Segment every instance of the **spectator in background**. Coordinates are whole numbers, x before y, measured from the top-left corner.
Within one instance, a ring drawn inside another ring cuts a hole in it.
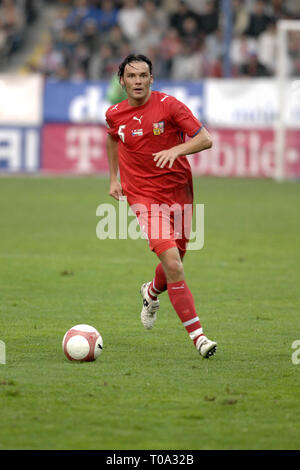
[[[222,29],[218,29],[215,33],[207,36],[205,40],[205,75],[216,78],[222,77],[223,67],[222,63],[224,54],[224,41]]]
[[[179,34],[176,28],[169,28],[160,43],[159,48],[161,61],[159,62],[161,76],[164,78],[168,78],[170,77],[173,60],[176,58],[181,51],[182,46],[182,42],[180,38]],[[158,65],[156,62],[156,68]]]
[[[2,26],[0,20],[0,67],[2,64],[2,60],[4,64],[6,57],[7,59],[8,52],[7,35],[4,28]]]
[[[159,4],[160,8],[166,12],[168,17],[172,14],[177,10],[178,6],[180,0],[161,0]]]
[[[206,10],[206,6],[207,0],[185,0],[185,2],[190,10],[194,11],[197,14],[202,15],[200,14],[205,14]]]
[[[50,31],[52,35],[54,38],[61,35],[66,26],[67,22],[67,18],[69,17],[69,9],[66,7],[60,7],[56,10],[55,15],[55,17],[53,21],[50,26]]]
[[[73,53],[67,57],[65,63],[68,67],[71,79],[82,80],[88,78],[88,72],[90,57],[89,49],[87,47],[83,42],[78,42],[75,47]]]
[[[161,55],[160,44],[156,47],[149,47],[148,52],[148,56],[151,61],[151,62],[155,63],[155,74],[160,78],[165,79],[169,77],[170,76],[170,72],[171,62],[169,63],[164,60]]]
[[[157,6],[154,0],[147,0],[142,4],[145,12],[146,18],[145,22],[146,21],[155,35],[156,33],[159,37],[161,39],[169,25],[168,17],[166,12],[161,7]]]
[[[97,22],[99,18],[99,10],[93,6],[91,6],[88,0],[75,0],[75,5],[72,9],[66,21],[66,26],[75,29],[79,31],[83,28],[84,22],[89,18],[94,18]]]
[[[38,66],[38,70],[47,78],[56,77],[58,73],[59,68],[64,62],[63,54],[54,47],[52,40],[48,40],[44,47],[44,53]]]
[[[170,21],[169,23],[171,28],[175,28],[180,35],[183,33],[183,24],[186,18],[190,18],[191,17],[195,18],[197,22],[199,21],[199,17],[196,13],[189,9],[187,5],[184,1],[180,1],[175,11],[175,12],[170,15]]]
[[[118,70],[118,65],[120,62],[120,58],[121,60],[121,61],[131,53],[131,49],[129,43],[127,42],[123,42],[125,43],[121,43],[118,50],[118,55],[115,56],[116,62],[116,70]]]
[[[300,18],[300,3],[299,1],[291,0],[285,0],[285,4],[292,18]]]
[[[248,61],[248,59],[252,54],[256,54],[257,50],[257,42],[256,38],[252,38],[244,34],[238,34],[232,39],[230,47],[230,57],[233,68],[233,76],[239,76],[242,68]]]
[[[159,49],[161,41],[168,29],[168,17],[166,11],[161,8],[161,6],[156,6],[155,0],[146,0],[143,4],[144,12],[145,10],[146,19],[143,23],[139,38],[137,40],[133,45],[132,50],[137,53],[141,53],[149,57],[152,61],[156,63],[156,72],[158,77],[164,77],[168,75],[169,65],[171,64],[165,64],[160,56]]]
[[[18,49],[20,45],[23,36],[25,24],[25,18],[23,13],[21,9],[16,6],[14,0],[2,0],[0,11],[0,28],[3,32],[2,39],[3,42],[5,55],[8,56]]]
[[[298,57],[294,59],[293,64],[293,69],[291,73],[291,76],[295,77],[299,77],[300,75],[300,58],[298,55]]]
[[[150,57],[155,64],[157,78],[183,77],[185,79],[198,79],[202,77],[223,77],[224,21],[220,21],[220,0],[60,0],[57,16],[50,27],[55,49],[62,55],[63,63],[70,66],[69,76],[78,79],[86,78],[105,79],[115,62],[120,63],[124,57],[133,52],[142,53]],[[296,0],[232,0],[233,14],[233,37],[230,50],[233,76],[245,75],[249,69],[250,76],[264,76],[275,72],[276,55],[275,46],[275,29],[277,20],[281,18],[300,16],[300,0],[298,9]],[[7,31],[1,27],[4,16],[0,13],[0,56],[8,45]],[[299,42],[291,41],[292,55],[293,60],[298,61]],[[14,0],[0,0],[0,5],[14,5]],[[61,66],[60,80],[67,75]],[[50,51],[46,50],[46,60],[51,61]],[[184,64],[185,70],[179,71],[180,64]],[[26,3],[34,0],[18,0]],[[52,60],[56,56],[51,50]],[[88,57],[82,52],[88,50]],[[193,72],[190,65],[194,66]]]
[[[274,20],[272,20],[267,27],[267,28],[258,38],[258,45],[257,49],[258,57],[259,62],[264,65],[270,74],[274,74],[276,66],[277,47],[276,28],[276,24]]]
[[[240,70],[240,74],[241,76],[246,78],[250,77],[252,78],[263,77],[267,77],[271,75],[265,66],[259,62],[257,55],[255,52],[253,52],[249,54],[249,55],[246,62],[241,66]]]
[[[291,33],[290,32],[289,39],[290,61],[288,63],[288,73],[292,76],[298,76],[299,78],[300,64],[300,33],[299,31],[295,31]]]
[[[0,26],[0,56],[1,58],[1,54],[4,52],[6,44],[6,34],[3,28],[2,30]]]
[[[246,30],[248,26],[249,22],[249,14],[242,0],[232,0],[232,14],[233,30],[233,34],[234,36],[238,35],[242,35]]]
[[[119,25],[115,25],[107,32],[106,36],[107,42],[111,45],[113,52],[114,56],[121,57],[121,52],[122,46],[130,44],[129,43],[129,42],[125,37]],[[123,55],[127,57],[128,54]]]
[[[148,52],[150,48],[157,47],[160,42],[160,36],[156,30],[152,29],[148,22],[145,21],[140,24],[140,32],[138,36],[135,40],[131,42],[131,48],[132,52],[138,54],[142,54],[148,56]]]
[[[99,78],[106,79],[110,79],[114,73],[116,69],[117,64],[116,60],[117,60],[114,56],[112,48],[110,44],[105,43],[100,46],[98,53],[93,56],[90,61],[89,66],[89,76],[91,80],[99,80]]]
[[[38,9],[37,2],[34,0],[23,0],[23,5],[25,16],[25,22],[29,25],[33,24],[37,19],[38,17]]]
[[[267,27],[271,20],[270,16],[268,16],[265,12],[265,5],[263,1],[261,0],[257,0],[255,4],[253,13],[250,16],[248,28],[247,27],[246,34],[250,36],[257,38]]]
[[[69,70],[65,64],[63,62],[58,68],[56,74],[51,77],[53,80],[58,81],[65,81],[70,80],[70,75]]]
[[[181,50],[179,54],[175,56],[172,63],[171,74],[170,78],[174,80],[197,80],[204,76],[204,60],[202,51],[195,53],[195,52],[191,54],[188,46],[184,43],[181,44]]]
[[[204,36],[201,32],[199,32],[198,24],[194,16],[187,16],[184,20],[182,26],[181,41],[189,48],[191,53],[198,51],[201,46],[203,42]]]
[[[216,7],[216,3],[215,0],[206,0],[205,9],[205,10],[204,14],[200,15],[198,18],[198,22],[200,30],[205,34],[209,34],[213,33],[218,29],[219,15],[218,11]]]
[[[54,40],[54,44],[57,50],[61,51],[66,61],[67,61],[72,54],[73,54],[75,49],[77,45],[80,40],[80,35],[78,31],[73,27],[67,26],[62,30],[61,35]]]
[[[81,36],[83,44],[84,43],[85,44],[89,51],[90,55],[92,55],[97,52],[98,49],[101,41],[98,29],[98,25],[97,21],[93,18],[88,18],[84,23]]]
[[[117,20],[120,27],[124,35],[128,40],[132,41],[136,39],[139,35],[141,30],[142,24],[146,21],[146,17],[144,9],[138,5],[136,0],[124,0],[124,7],[119,11]]]
[[[100,7],[98,23],[98,27],[99,31],[103,33],[108,31],[114,26],[117,24],[117,19],[119,10],[111,0],[102,0]]]
[[[268,14],[272,17],[274,21],[278,21],[280,19],[290,19],[294,17],[286,6],[286,0],[284,3],[283,0],[271,0],[271,5],[267,6],[267,10]],[[296,0],[295,3],[297,3]]]

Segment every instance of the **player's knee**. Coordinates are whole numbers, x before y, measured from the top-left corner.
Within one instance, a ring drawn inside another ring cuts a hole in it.
[[[169,259],[165,264],[164,268],[165,268],[167,278],[169,282],[174,282],[178,281],[182,279],[184,275],[183,265],[181,261],[181,259]]]

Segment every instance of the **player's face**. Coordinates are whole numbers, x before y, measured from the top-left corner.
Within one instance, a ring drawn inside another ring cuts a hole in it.
[[[133,62],[126,65],[124,71],[124,73],[120,80],[121,85],[125,86],[129,101],[130,104],[135,105],[140,105],[146,102],[149,97],[151,92],[150,87],[153,81],[152,75],[150,73],[148,64],[145,62]]]

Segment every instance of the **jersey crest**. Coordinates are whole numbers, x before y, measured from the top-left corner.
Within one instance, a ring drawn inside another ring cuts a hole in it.
[[[163,121],[161,121],[157,123],[153,123],[153,134],[156,135],[160,135],[164,132],[165,126],[165,122]]]

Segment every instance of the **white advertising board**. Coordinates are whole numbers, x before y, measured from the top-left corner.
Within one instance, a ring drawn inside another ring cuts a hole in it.
[[[276,124],[278,113],[278,85],[276,79],[264,78],[259,78],[255,79],[208,79],[205,84],[204,101],[204,114],[206,122],[209,126],[225,128],[273,128]],[[300,102],[299,91],[295,85],[298,81],[297,80],[288,80],[286,86],[285,114],[286,126],[290,128],[300,128]]]
[[[43,85],[43,77],[37,74],[25,76],[21,75],[0,74],[0,125],[3,126],[11,125],[16,126],[40,126],[42,123]]]

